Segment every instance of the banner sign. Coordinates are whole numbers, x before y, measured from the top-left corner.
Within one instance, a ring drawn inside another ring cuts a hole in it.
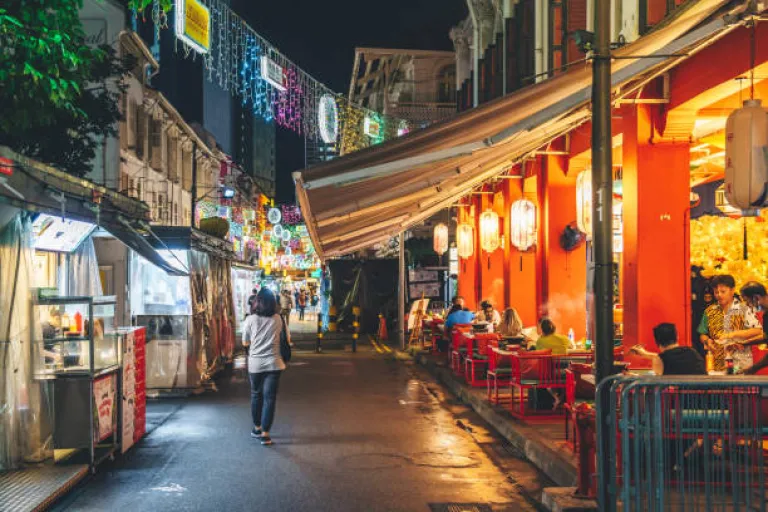
[[[176,0],[175,18],[176,36],[199,53],[203,54],[208,53],[210,46],[210,28],[211,26],[209,9],[198,0]]]
[[[266,55],[261,55],[261,77],[281,92],[286,90],[284,74],[284,71],[282,67]]]
[[[99,442],[107,438],[115,432],[115,413],[116,381],[114,373],[95,380],[93,384],[93,389],[98,426],[95,433],[95,442]]]

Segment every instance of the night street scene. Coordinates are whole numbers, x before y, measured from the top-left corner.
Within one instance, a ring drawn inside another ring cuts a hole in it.
[[[596,511],[619,512],[768,512],[768,109],[768,3],[756,0],[396,0],[386,2],[209,0],[1,0],[0,5],[0,512],[207,511],[429,512]]]

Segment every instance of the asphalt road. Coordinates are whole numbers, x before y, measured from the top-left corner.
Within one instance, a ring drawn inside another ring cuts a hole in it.
[[[506,449],[465,406],[454,403],[419,369],[363,347],[358,353],[297,354],[282,378],[271,447],[264,447],[250,437],[249,391],[245,376],[234,372],[218,381],[218,391],[187,399],[130,453],[101,468],[91,480],[72,493],[57,509],[71,511],[129,510],[134,511],[420,511],[441,510],[440,503],[477,503],[489,505],[491,510],[533,510],[529,495],[537,494],[543,482],[533,468]]]

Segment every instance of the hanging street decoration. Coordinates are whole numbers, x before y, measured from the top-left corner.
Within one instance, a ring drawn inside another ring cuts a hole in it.
[[[318,121],[320,136],[323,142],[330,144],[335,144],[338,138],[338,125],[339,121],[336,101],[332,95],[328,94],[324,94],[321,98],[318,110]]]
[[[280,223],[282,219],[282,214],[280,209],[272,207],[268,210],[267,219],[271,224],[276,225]]]
[[[261,36],[230,8],[226,0],[129,0],[127,4],[137,18],[148,6],[152,8],[151,18],[158,38],[168,25],[168,14],[175,10],[175,33],[178,43],[175,48],[179,54],[192,59],[202,56],[205,76],[208,81],[215,83],[238,99],[257,116],[268,122],[274,121],[278,126],[291,130],[311,141],[319,141],[331,145],[342,143],[333,150],[337,155],[355,151],[394,138],[408,130],[406,121],[382,115],[363,107],[351,104],[345,96],[339,95],[301,69]],[[368,135],[364,134],[364,119],[368,119],[367,125]]]
[[[198,224],[202,219],[219,218],[227,221],[229,225],[229,232],[226,238],[232,243],[238,260],[260,266],[268,275],[274,271],[304,271],[313,272],[320,268],[320,261],[315,251],[299,209],[296,205],[283,205],[274,208],[272,200],[263,195],[259,195],[258,205],[244,206],[221,207],[209,201],[203,200],[198,203],[196,212]]]

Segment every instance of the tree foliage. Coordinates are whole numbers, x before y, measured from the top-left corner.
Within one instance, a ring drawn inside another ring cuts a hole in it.
[[[0,142],[25,155],[42,161],[77,176],[84,176],[89,170],[97,149],[104,138],[116,135],[119,116],[118,96],[124,89],[122,78],[127,71],[129,63],[120,61],[110,46],[92,47],[87,45],[79,18],[80,0],[5,0],[0,8],[0,135]]]

